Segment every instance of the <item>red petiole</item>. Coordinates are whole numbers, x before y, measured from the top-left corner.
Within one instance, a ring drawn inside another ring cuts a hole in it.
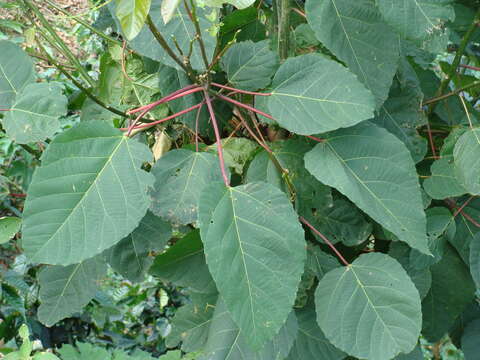
[[[242,90],[224,85],[212,82],[211,85],[212,85],[218,88],[222,88],[223,89],[232,91],[236,93],[241,93],[250,95],[261,96],[270,96],[273,94],[269,93],[264,93],[254,92],[250,91]]]

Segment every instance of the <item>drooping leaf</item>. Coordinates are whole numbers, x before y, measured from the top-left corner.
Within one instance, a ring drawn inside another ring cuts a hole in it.
[[[456,319],[463,311],[467,305],[471,303],[474,297],[475,286],[467,268],[455,251],[448,245],[441,261],[431,267],[432,279],[432,285],[429,293],[422,303],[423,324],[422,333],[427,340],[433,342],[440,340],[451,327]]]
[[[199,222],[202,240],[204,244],[207,263],[219,291],[234,320],[244,335],[245,341],[255,349],[259,350],[266,342],[274,337],[286,319],[294,302],[297,289],[304,267],[306,255],[303,230],[291,205],[284,193],[269,184],[259,182],[227,188],[221,183],[213,184],[205,189],[200,201],[199,212]]]
[[[377,4],[381,13],[389,25],[393,26],[404,38],[412,40],[423,40],[433,33],[438,32],[447,21],[453,21],[455,15],[453,7],[451,6],[452,0],[378,0]]]
[[[34,82],[35,78],[35,72],[33,63],[28,55],[17,45],[12,42],[4,40],[0,40],[0,109],[9,109],[13,103],[16,96],[29,84]]]
[[[295,133],[305,135],[320,133],[354,125],[373,116],[375,105],[373,97],[349,70],[332,60],[317,54],[309,54],[288,59],[284,62],[275,75],[272,85],[273,90],[268,98],[268,105],[270,113],[281,126]]]
[[[480,158],[480,128],[475,128],[465,132],[458,140],[453,151],[455,170],[456,176],[460,184],[470,193],[474,195],[480,194],[480,169],[478,165],[478,162]]]
[[[0,244],[6,243],[7,242],[14,237],[16,233],[20,230],[21,224],[22,222],[20,218],[16,217],[1,217],[0,220]]]
[[[233,86],[240,89],[254,91],[265,88],[269,85],[274,74],[279,64],[279,59],[277,54],[269,49],[269,41],[266,40],[255,43],[251,41],[240,42],[232,45],[222,58],[221,62],[222,66],[226,73],[229,81]]]
[[[382,360],[391,359],[401,352],[407,353],[413,350],[420,334],[422,318],[420,298],[417,290],[404,270],[398,262],[386,255],[378,253],[363,254],[349,266],[333,270],[325,275],[319,283],[315,296],[317,319],[321,329],[331,343],[350,355],[371,360]]]
[[[177,347],[180,342],[182,342],[181,349],[187,353],[202,350],[207,342],[209,333],[209,329],[217,301],[217,294],[203,294],[193,293],[191,296],[191,302],[177,310],[172,320],[172,330],[166,339],[166,346],[170,348]]]
[[[221,179],[221,173],[217,157],[211,154],[204,152],[198,152],[182,149],[178,149],[169,152],[156,162],[151,172],[155,177],[155,182],[154,189],[152,193],[152,202],[151,209],[153,213],[177,224],[187,224],[197,222],[198,201],[205,188],[213,181],[217,181]]]
[[[319,359],[326,360],[341,360],[345,358],[346,354],[332,345],[326,338],[316,321],[315,308],[314,302],[310,301],[304,308],[295,310],[298,322],[298,333],[287,360],[315,360]]]
[[[40,291],[39,296],[41,304],[38,311],[38,320],[47,326],[51,326],[60,320],[70,316],[76,312],[79,312],[94,296],[98,286],[97,282],[106,274],[107,266],[100,255],[91,259],[86,260],[78,264],[70,265],[66,267],[62,266],[50,266],[40,272],[39,278],[40,286]]]
[[[427,194],[434,199],[440,199],[438,200],[464,195],[467,191],[459,182],[456,177],[454,164],[452,155],[447,157],[443,157],[433,162],[431,166],[431,176],[423,182],[423,187]]]
[[[291,312],[278,334],[259,351],[252,351],[245,341],[243,332],[239,330],[223,301],[219,300],[216,305],[214,315],[210,325],[208,339],[202,354],[198,360],[264,360],[281,359],[285,358],[288,354],[295,338],[298,328],[297,320],[294,312]]]
[[[67,111],[67,99],[62,93],[62,86],[58,83],[34,83],[26,86],[16,97],[10,111],[7,112],[3,121],[3,125],[9,137],[13,139],[15,142],[23,144],[31,142],[42,141],[53,136],[60,127],[59,117],[65,115]]]
[[[135,140],[130,139],[104,121],[90,121],[81,123],[55,138],[44,153],[42,159],[42,166],[36,169],[26,199],[24,214],[22,247],[31,261],[57,265],[75,264],[91,257],[114,245],[136,228],[149,206],[148,188],[153,185],[153,176],[140,169],[143,162],[153,160],[149,148]]]
[[[189,54],[190,44],[193,40],[193,51],[190,59],[192,67],[199,70],[206,68],[201,55],[199,42],[194,40],[196,34],[194,24],[191,22],[183,4],[179,4],[171,20],[165,25],[161,12],[161,1],[153,1],[150,10],[149,14],[158,30],[164,37],[169,47],[176,53],[179,58],[183,58],[176,49],[174,38],[184,54]],[[169,66],[174,67],[181,71],[181,67],[164,51],[146,25],[140,30],[140,32],[130,43],[132,49],[145,56]],[[197,15],[208,59],[210,62],[213,55],[216,44],[216,39],[208,33],[208,29],[213,25],[205,16],[206,9],[197,7],[196,15]]]
[[[371,123],[364,123],[348,129],[339,130],[327,135],[324,142],[320,143],[305,156],[305,166],[316,178],[325,184],[336,188],[351,200],[361,209],[404,242],[424,253],[429,254],[426,233],[426,223],[417,175],[411,156],[405,145],[393,135]],[[405,202],[406,197],[409,201]]]
[[[144,25],[145,21],[150,9],[151,0],[115,0],[116,6],[116,10],[115,14],[120,22],[123,32],[127,40],[131,40],[135,38],[139,33]],[[162,3],[166,1],[165,0],[162,1]]]
[[[398,65],[399,55],[399,45],[398,37],[383,21],[374,0],[360,0],[353,2],[349,0],[308,0],[306,4],[307,21],[315,32],[318,39],[338,58],[346,63],[351,71],[356,74],[361,82],[375,95],[377,108],[384,102],[388,95],[390,86]]]
[[[128,279],[134,282],[142,280],[146,272],[152,263],[153,259],[147,255],[153,250],[160,251],[164,248],[171,236],[172,232],[171,225],[163,220],[157,217],[148,211],[137,228],[130,234],[106,252],[107,261],[113,269]]]
[[[461,339],[461,348],[464,354],[465,360],[473,360],[477,358],[480,351],[480,345],[478,340],[480,335],[480,318],[471,322],[466,326],[465,330]]]
[[[216,294],[216,289],[215,284],[206,265],[202,242],[198,231],[192,231],[177,242],[165,252],[156,257],[154,263],[150,269],[150,273],[158,277],[163,280],[172,282],[177,286],[186,287],[194,292],[204,294]]]

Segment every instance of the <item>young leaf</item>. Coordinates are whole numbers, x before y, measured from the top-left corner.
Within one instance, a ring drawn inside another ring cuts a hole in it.
[[[155,184],[152,193],[152,200],[151,209],[153,213],[177,224],[188,224],[196,222],[197,218],[198,201],[205,188],[213,181],[221,179],[221,172],[218,163],[217,157],[212,154],[181,149],[169,151],[158,162],[156,162],[151,172],[155,177]]]
[[[91,121],[78,124],[55,138],[44,153],[42,159],[42,166],[36,169],[26,199],[24,214],[22,247],[31,261],[57,265],[65,265],[74,264],[100,253],[118,242],[136,228],[138,224],[145,214],[150,203],[147,189],[153,185],[153,176],[140,169],[143,162],[152,160],[152,155],[148,147],[123,135],[120,131],[103,121]]]
[[[382,360],[391,359],[401,352],[407,353],[413,350],[420,334],[422,318],[420,298],[417,290],[404,270],[398,262],[386,255],[378,253],[363,254],[349,266],[333,270],[325,275],[320,281],[315,294],[315,299],[318,323],[331,343],[352,356],[374,360]]]
[[[459,182],[456,177],[454,164],[452,156],[446,156],[433,162],[431,166],[431,176],[423,182],[423,188],[428,195],[434,199],[442,200],[451,197],[456,197],[464,195],[467,191]]]
[[[164,24],[168,24],[174,15],[177,9],[180,4],[181,0],[163,0],[161,6],[161,13],[164,23]]]
[[[424,253],[429,254],[428,244],[426,234],[426,221],[416,171],[410,153],[402,142],[385,130],[367,122],[348,129],[339,130],[327,135],[324,142],[320,143],[305,156],[305,164],[308,171],[325,184],[336,188],[350,199],[361,209],[404,242]]]
[[[3,244],[7,242],[14,237],[16,233],[20,230],[21,224],[22,223],[21,218],[15,217],[1,217],[0,220],[0,244]]]
[[[348,127],[373,117],[375,105],[373,97],[357,79],[354,75],[341,65],[318,54],[309,54],[287,59],[275,75],[272,85],[272,94],[268,99],[268,105],[270,113],[281,126],[298,134],[307,135],[326,132],[344,127]]]
[[[199,203],[199,224],[202,240],[204,244],[207,263],[219,291],[235,322],[243,333],[247,343],[257,350],[274,337],[286,319],[294,302],[297,289],[304,267],[306,255],[303,230],[291,205],[284,193],[269,184],[259,182],[235,187],[226,187],[219,182],[205,188]]]
[[[480,128],[474,128],[467,131],[458,139],[453,152],[455,168],[455,172],[460,184],[467,189],[469,193],[476,195],[480,194],[480,169],[478,165],[478,161],[480,158]]]
[[[265,40],[256,43],[248,41],[237,43],[230,47],[226,54],[222,57],[221,64],[227,75],[229,82],[235,87],[240,89],[254,91],[265,88],[269,85],[273,76],[279,65],[279,59],[277,54],[269,49],[269,41]]]
[[[35,82],[35,70],[30,57],[17,45],[12,42],[4,40],[0,40],[0,109],[9,109],[13,103],[16,96],[29,84]]]
[[[223,301],[219,300],[216,305],[214,315],[210,325],[208,340],[203,351],[203,355],[198,360],[264,360],[281,359],[285,358],[288,354],[295,338],[298,328],[297,320],[294,312],[291,312],[278,334],[259,351],[252,351],[245,341],[243,333],[238,328]]]
[[[160,251],[165,247],[172,234],[172,229],[170,224],[157,217],[148,211],[137,228],[130,234],[106,252],[106,257],[108,262],[112,268],[126,278],[133,282],[141,281],[152,262],[152,258],[148,256],[149,252],[153,250]]]
[[[66,267],[60,266],[50,266],[40,272],[39,278],[40,288],[39,296],[41,304],[38,311],[38,320],[47,326],[51,326],[60,320],[70,316],[74,313],[81,311],[84,306],[93,298],[97,290],[97,283],[106,273],[107,268],[102,256],[98,256],[91,259],[86,260],[78,264],[70,265]]]
[[[378,0],[377,2],[379,9],[386,21],[398,31],[404,38],[412,40],[423,40],[433,33],[438,32],[447,21],[453,21],[455,17],[455,13],[453,7],[451,6],[452,0],[405,0],[401,1],[397,0]]]
[[[115,14],[120,22],[123,32],[127,40],[131,40],[135,38],[139,33],[144,25],[145,21],[150,9],[151,0],[115,0],[116,6],[116,10]],[[166,2],[165,0],[161,2]]]
[[[347,64],[350,70],[358,76],[360,81],[375,95],[377,108],[384,102],[387,97],[393,77],[397,69],[399,57],[399,45],[398,37],[383,21],[380,14],[375,5],[375,0],[360,0],[353,2],[349,0],[307,0],[306,5],[306,11],[308,22],[315,32],[317,37],[334,55]]]
[[[199,70],[205,69],[201,54],[199,42],[194,40],[196,35],[194,24],[191,22],[183,4],[177,8],[171,20],[166,25],[161,14],[161,1],[152,2],[149,14],[160,33],[163,34],[168,44],[171,49],[176,49],[174,38],[185,55],[189,54],[190,45],[193,41],[193,51],[190,60],[193,68]],[[148,28],[144,26],[138,35],[130,43],[132,49],[145,56],[169,66],[175,67],[176,69],[181,70],[180,66],[164,51]],[[199,7],[196,12],[205,46],[208,59],[212,58],[216,45],[216,41],[215,37],[211,36],[207,30],[213,25],[205,16],[205,10]],[[180,58],[181,54],[174,50]]]
[[[334,346],[328,341],[316,322],[315,305],[313,301],[310,301],[304,308],[295,310],[298,322],[298,333],[292,348],[286,360],[341,360],[345,358],[346,354]]]
[[[18,143],[22,144],[44,140],[52,137],[59,130],[60,126],[59,117],[65,115],[67,111],[67,104],[68,100],[62,93],[62,86],[58,83],[34,83],[26,86],[16,97],[10,111],[6,112],[5,118],[3,124],[8,136]]]

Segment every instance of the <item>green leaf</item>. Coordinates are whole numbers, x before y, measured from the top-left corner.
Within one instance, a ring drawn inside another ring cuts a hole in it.
[[[172,326],[172,330],[166,339],[166,346],[174,349],[182,341],[181,350],[187,353],[202,350],[207,342],[209,330],[217,300],[217,294],[200,294],[194,293],[190,296],[192,302],[184,306],[177,310],[171,322]]]
[[[477,232],[472,239],[470,243],[470,252],[469,256],[470,264],[470,270],[472,277],[476,284],[477,288],[480,288],[480,232]]]
[[[165,252],[156,257],[154,263],[150,269],[150,273],[158,277],[163,280],[172,282],[177,286],[186,287],[194,292],[204,294],[216,294],[216,289],[215,284],[206,265],[202,242],[198,231],[193,231],[188,234],[178,241]],[[195,271],[190,270],[195,269]]]
[[[163,0],[161,6],[161,13],[163,20],[165,24],[168,24],[174,15],[177,9],[180,4],[181,0]]]
[[[326,274],[320,281],[315,294],[317,321],[328,339],[335,346],[353,356],[373,360],[382,360],[391,359],[401,352],[407,353],[413,350],[417,343],[420,332],[422,320],[420,298],[417,290],[405,271],[398,262],[386,255],[379,253],[370,253],[359,256],[350,266],[333,270]]]
[[[364,123],[348,129],[342,129],[327,135],[324,142],[320,143],[305,156],[305,166],[316,178],[325,184],[336,188],[350,199],[361,209],[404,242],[424,253],[429,254],[426,232],[426,222],[417,175],[410,153],[402,142],[385,130],[370,123]],[[405,202],[406,197],[409,201]]]
[[[18,143],[22,144],[44,140],[52,137],[60,128],[59,117],[65,115],[67,111],[67,104],[68,100],[62,93],[62,85],[58,83],[34,83],[26,86],[16,97],[10,111],[6,112],[5,118],[3,124],[8,136]]]
[[[266,360],[281,359],[285,358],[288,354],[295,338],[298,328],[297,320],[293,311],[291,312],[278,334],[259,351],[252,351],[245,341],[244,333],[238,329],[223,301],[219,300],[215,308],[215,312],[209,330],[208,340],[202,355],[198,360]]]
[[[377,109],[384,102],[387,97],[393,77],[397,69],[399,57],[399,45],[398,37],[383,21],[380,14],[375,5],[375,0],[360,0],[353,2],[349,0],[308,0],[306,4],[307,19],[319,40],[338,58],[347,64],[350,70],[357,75],[360,81],[375,95]],[[331,85],[326,87],[331,90]]]
[[[453,325],[455,320],[463,311],[467,305],[471,303],[474,297],[475,287],[470,275],[468,269],[454,250],[448,245],[441,261],[431,267],[432,279],[432,285],[429,293],[422,303],[423,325],[422,333],[427,340],[431,342],[435,342],[441,339]]]
[[[204,3],[209,6],[216,7],[220,7],[224,4],[230,4],[234,6],[239,9],[243,9],[246,8],[251,5],[256,1],[254,0],[203,0]]]
[[[189,224],[197,221],[197,213],[199,197],[207,186],[213,181],[217,181],[222,178],[217,156],[204,152],[197,152],[181,149],[169,151],[157,161],[152,169],[152,173],[155,177],[155,184],[152,193],[152,200],[151,209],[153,213],[177,224]]]
[[[219,291],[235,322],[243,333],[247,343],[258,350],[278,332],[291,310],[304,266],[306,255],[303,230],[291,205],[284,193],[271,185],[259,182],[235,187],[226,187],[220,183],[215,183],[205,189],[199,203],[199,222],[202,240],[204,244],[207,263]]]
[[[453,152],[456,177],[461,185],[470,193],[474,195],[480,194],[480,167],[477,165],[480,158],[480,128],[474,128],[467,131],[458,139]]]
[[[145,21],[150,9],[151,0],[115,0],[116,6],[116,10],[115,14],[119,20],[122,28],[123,33],[128,41],[130,41],[136,37],[139,33],[144,25]],[[165,3],[165,0],[161,1]]]
[[[57,350],[63,360],[111,360],[112,358],[110,353],[106,350],[104,348],[87,343],[76,342],[76,348],[69,344],[64,344],[61,348]]]
[[[35,72],[34,65],[29,56],[17,45],[9,41],[1,40],[0,43],[0,109],[9,109],[13,103],[16,96],[29,84],[35,82]]]
[[[451,197],[463,196],[467,191],[458,181],[456,177],[453,156],[447,156],[433,162],[431,166],[431,176],[423,182],[423,187],[427,194],[434,199],[442,200]]]
[[[268,98],[268,106],[271,114],[280,125],[290,131],[303,135],[307,135],[329,131],[344,127],[348,127],[373,117],[373,113],[375,106],[373,97],[357,79],[353,74],[341,65],[318,54],[309,54],[288,59],[284,62],[275,75],[272,85],[273,90]]]
[[[453,21],[455,17],[454,8],[451,6],[452,0],[378,0],[377,2],[379,9],[386,21],[400,33],[404,38],[412,40],[423,40],[432,34],[439,31],[447,21]]]
[[[161,252],[171,237],[172,233],[172,229],[170,224],[157,217],[150,212],[148,212],[140,222],[139,226],[129,235],[107,251],[106,255],[108,263],[112,266],[112,268],[126,278],[133,282],[138,282],[143,279],[153,260],[149,256],[149,252],[153,250]]]
[[[298,333],[287,360],[341,360],[345,358],[346,354],[332,345],[326,338],[324,334],[317,324],[316,319],[314,302],[310,301],[304,308],[296,310],[295,312],[298,322]]]
[[[253,153],[257,150],[258,146],[257,143],[248,139],[239,137],[233,137],[221,140],[222,144],[224,159],[226,165],[240,175],[243,174],[243,169],[247,161],[251,159]],[[216,143],[208,147],[209,152],[210,151],[214,150],[217,154],[217,147]],[[219,180],[219,176],[215,179]]]
[[[395,357],[395,360],[424,360],[424,357],[421,346],[419,345],[417,345],[412,352],[411,352],[407,354],[400,354],[399,356]]]
[[[22,246],[31,261],[57,265],[75,264],[91,257],[114,245],[134,230],[147,211],[150,201],[147,189],[153,185],[153,176],[140,169],[143,162],[152,160],[152,155],[148,147],[123,135],[120,131],[103,121],[87,121],[79,124],[55,138],[44,153],[42,159],[42,166],[36,169],[28,191],[24,213]]]
[[[465,357],[465,360],[473,360],[477,358],[480,351],[480,348],[478,340],[480,335],[480,318],[471,322],[466,326],[465,330],[461,339],[461,348]]]
[[[184,54],[189,54],[190,44],[194,39],[196,35],[195,28],[182,4],[177,8],[171,20],[166,25],[161,14],[161,1],[152,2],[149,14],[160,33],[163,34],[168,45],[175,52],[179,58],[183,57],[179,54],[173,39],[175,38],[181,49]],[[169,66],[174,67],[181,71],[181,67],[164,51],[146,25],[145,25],[140,32],[130,43],[132,49],[145,56]],[[198,7],[196,12],[206,50],[208,60],[211,60],[216,46],[216,39],[208,33],[208,29],[213,25],[205,16],[206,10]],[[194,41],[192,55],[190,59],[192,67],[197,70],[203,70],[205,66],[201,55],[200,46],[198,41]]]
[[[14,217],[1,217],[0,220],[0,244],[3,244],[7,242],[15,236],[15,235],[20,229],[22,221],[20,218]]]
[[[49,266],[40,272],[39,278],[40,288],[39,296],[41,304],[38,311],[38,318],[40,322],[50,327],[58,321],[70,316],[76,312],[80,312],[83,308],[94,296],[97,290],[97,283],[106,273],[107,268],[102,256],[98,256],[80,263],[65,267],[61,266]]]
[[[240,89],[254,91],[265,88],[269,85],[273,76],[279,65],[279,59],[277,54],[269,49],[269,40],[266,40],[255,43],[251,41],[240,42],[232,45],[222,58],[221,63],[222,67],[227,74],[228,81],[235,87]]]

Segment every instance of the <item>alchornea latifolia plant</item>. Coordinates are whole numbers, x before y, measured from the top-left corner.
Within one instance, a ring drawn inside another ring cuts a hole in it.
[[[312,0],[302,1],[204,0],[115,0],[104,6],[103,25],[72,17],[105,42],[106,50],[101,56],[98,78],[74,55],[32,0],[19,1],[32,28],[26,52],[12,42],[0,41],[0,100],[3,131],[35,156],[45,148],[28,189],[22,219],[21,245],[30,261],[41,264],[39,320],[49,327],[89,303],[109,266],[131,281],[141,281],[147,273],[186,289],[192,302],[176,311],[166,346],[200,354],[197,359],[342,359],[349,357],[374,360],[422,358],[419,336],[435,344],[448,334],[469,360],[478,357],[474,339],[480,334],[480,311],[475,294],[480,282],[480,186],[478,108],[480,93],[480,5],[475,0]],[[29,54],[46,59],[79,89],[81,120],[69,128],[62,127],[62,117],[71,106],[57,82],[37,82]],[[65,9],[48,0],[49,6],[69,17]]]

